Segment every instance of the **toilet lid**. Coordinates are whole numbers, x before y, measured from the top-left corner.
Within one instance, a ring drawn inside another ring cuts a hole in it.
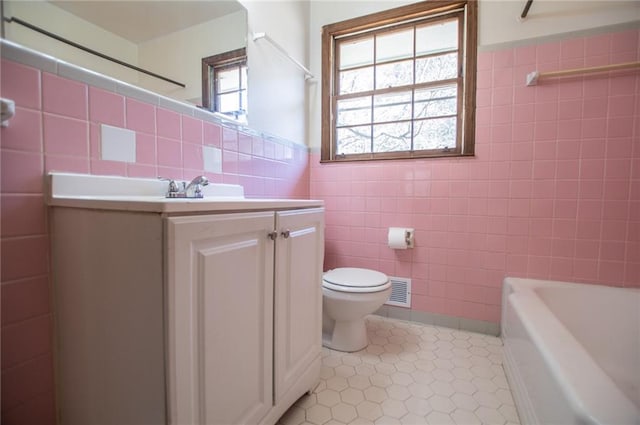
[[[359,268],[337,268],[325,273],[323,277],[323,285],[325,288],[348,292],[373,292],[382,291],[391,285],[387,276],[380,272],[372,270]]]

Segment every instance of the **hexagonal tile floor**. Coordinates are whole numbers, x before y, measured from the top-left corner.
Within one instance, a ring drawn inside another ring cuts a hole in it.
[[[366,318],[370,344],[365,350],[353,353],[344,353],[323,348],[321,381],[312,394],[301,397],[280,419],[278,425],[323,424],[455,424],[461,425],[484,424],[519,424],[519,419],[502,365],[502,344],[499,338],[486,335],[402,321],[371,315]]]

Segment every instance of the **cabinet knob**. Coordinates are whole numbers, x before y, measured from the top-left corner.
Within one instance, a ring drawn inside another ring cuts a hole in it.
[[[289,229],[285,229],[285,230],[281,232],[281,235],[286,239],[287,237],[288,239],[290,235],[290,231]]]
[[[267,234],[267,237],[272,240],[275,240],[278,236],[278,232],[276,231],[272,231]]]

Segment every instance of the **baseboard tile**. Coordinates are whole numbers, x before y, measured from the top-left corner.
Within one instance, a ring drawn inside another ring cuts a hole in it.
[[[424,324],[440,326],[460,330],[474,332],[495,336],[500,335],[500,327],[499,323],[456,317],[439,314],[412,310],[406,308],[384,305],[373,314],[380,316],[399,320],[415,322]]]

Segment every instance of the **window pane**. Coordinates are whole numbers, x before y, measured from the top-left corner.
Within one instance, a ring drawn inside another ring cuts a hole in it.
[[[405,92],[401,93],[393,93],[374,96],[374,122],[385,122],[411,119],[412,108],[411,107],[411,92]]]
[[[233,68],[231,69],[219,71],[217,76],[218,78],[217,82],[218,92],[226,92],[239,89],[239,75],[238,68]]]
[[[348,154],[369,153],[371,144],[371,126],[357,126],[359,127],[339,128],[336,130],[337,136],[337,155]]]
[[[416,59],[416,84],[454,78],[457,78],[458,74],[458,56],[457,52],[438,56]]]
[[[421,150],[450,148],[452,149],[456,147],[456,117],[444,118],[414,121],[414,150]]]
[[[458,20],[437,23],[419,27],[416,28],[416,55],[430,54],[459,48],[458,47]]]
[[[414,113],[414,118],[426,118],[447,115],[453,115],[457,114],[457,86],[447,86],[416,90],[415,94]]]
[[[406,61],[376,66],[376,89],[381,89],[413,84],[413,60]]]
[[[373,88],[373,67],[369,67],[350,71],[341,71],[339,77],[339,94],[346,94],[372,90]]]
[[[337,125],[342,126],[362,124],[367,124],[371,122],[371,96],[357,98],[338,100],[337,105]]]
[[[376,61],[377,63],[413,57],[413,28],[405,29],[405,30],[387,33],[376,37]]]
[[[408,122],[404,123],[395,123],[374,125],[374,152],[381,152],[404,151],[411,149],[411,123]]]
[[[218,96],[218,112],[225,113],[234,111],[238,111],[240,109],[239,100],[239,92],[232,92],[234,93],[223,94]]]
[[[373,36],[365,39],[360,39],[352,41],[342,41],[339,46],[340,52],[340,60],[339,69],[342,70],[355,67],[373,64]]]
[[[240,67],[241,79],[241,88],[246,89],[247,87],[247,68],[246,66],[242,66]]]

